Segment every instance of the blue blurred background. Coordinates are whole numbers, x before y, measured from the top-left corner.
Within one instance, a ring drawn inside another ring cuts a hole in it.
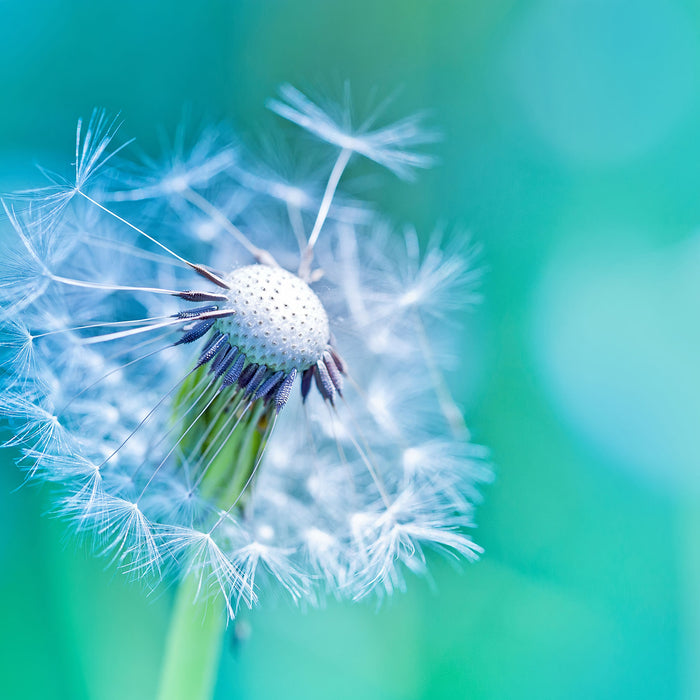
[[[476,440],[491,446],[497,477],[479,511],[477,539],[487,550],[482,562],[459,569],[436,557],[432,582],[410,579],[408,591],[381,607],[330,604],[325,611],[300,611],[280,601],[243,615],[251,636],[242,644],[230,633],[217,686],[217,697],[311,699],[700,698],[700,392],[698,303],[700,299],[700,100],[700,5],[689,0],[471,0],[237,1],[125,0],[112,4],[85,0],[0,0],[2,93],[0,115],[0,190],[41,183],[33,162],[59,167],[69,162],[76,119],[97,105],[122,114],[126,132],[146,151],[159,152],[158,128],[171,134],[187,110],[202,120],[230,120],[252,140],[276,123],[263,104],[282,81],[336,96],[347,78],[359,103],[375,88],[380,96],[399,88],[396,112],[427,108],[445,138],[434,148],[442,163],[413,184],[395,182],[373,194],[400,222],[411,221],[427,236],[436,220],[466,227],[484,247],[486,303],[464,319],[471,353],[449,374]],[[42,488],[22,488],[10,451],[3,451],[0,475],[0,697],[80,700],[151,699],[155,693],[170,601],[167,594],[154,599],[72,543],[64,525],[44,516],[50,495]]]

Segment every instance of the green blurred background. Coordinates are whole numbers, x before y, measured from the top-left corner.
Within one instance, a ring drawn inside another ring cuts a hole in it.
[[[92,0],[0,1],[2,93],[0,115],[0,190],[40,183],[33,162],[57,167],[70,161],[75,120],[97,105],[121,112],[128,132],[146,151],[157,152],[159,127],[171,134],[186,109],[203,118],[232,120],[250,138],[277,125],[263,103],[285,81],[335,96],[347,78],[360,104],[373,88],[385,95],[400,87],[396,112],[429,108],[445,139],[434,148],[442,163],[413,184],[395,183],[373,194],[401,221],[412,221],[427,235],[436,220],[468,228],[484,247],[486,303],[465,319],[469,354],[450,372],[476,440],[491,446],[497,477],[479,511],[477,539],[487,550],[482,562],[457,569],[437,557],[432,564],[433,583],[416,579],[378,611],[370,604],[303,611],[273,600],[243,617],[252,634],[243,644],[228,636],[216,698],[392,699],[475,698],[700,698],[700,480],[699,411],[700,190],[700,6],[689,0],[508,0],[200,1],[96,3]],[[151,699],[155,691],[170,601],[167,594],[153,599],[74,545],[63,524],[44,516],[50,495],[40,488],[22,488],[9,451],[0,454],[0,697],[83,700]]]

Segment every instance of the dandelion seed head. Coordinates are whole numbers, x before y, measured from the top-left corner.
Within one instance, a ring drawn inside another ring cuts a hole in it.
[[[235,269],[227,278],[230,289],[226,292],[227,307],[234,313],[218,322],[221,330],[229,335],[229,342],[235,346],[253,362],[275,370],[289,371],[295,368],[299,371],[306,370],[320,361],[329,343],[330,333],[328,316],[320,300],[307,284],[297,276],[281,268],[264,265],[251,265]]]
[[[21,449],[18,464],[30,478],[51,481],[56,493],[56,512],[73,522],[75,531],[128,575],[155,584],[192,576],[198,596],[223,595],[229,615],[257,603],[269,587],[284,591],[294,601],[320,605],[326,596],[349,599],[387,595],[406,586],[404,572],[425,573],[427,548],[473,560],[480,551],[469,536],[479,485],[490,478],[486,451],[470,443],[459,411],[440,372],[441,350],[450,339],[452,312],[476,301],[472,246],[444,246],[439,234],[423,242],[413,230],[397,236],[373,210],[343,193],[344,176],[360,155],[404,178],[431,162],[419,149],[433,138],[414,117],[383,126],[351,120],[348,107],[330,112],[288,85],[270,107],[317,139],[325,167],[323,183],[279,175],[221,138],[220,129],[206,129],[192,145],[180,132],[165,164],[117,165],[117,123],[99,111],[78,126],[73,177],[51,176],[52,185],[7,203],[7,250],[0,251],[0,410],[15,431],[6,445]]]

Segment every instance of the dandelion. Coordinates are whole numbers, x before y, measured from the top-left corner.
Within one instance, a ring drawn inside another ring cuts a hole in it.
[[[351,163],[364,157],[404,178],[432,162],[419,148],[431,138],[414,117],[374,130],[369,122],[353,128],[348,109],[335,116],[289,85],[269,107],[309,133],[327,167],[324,179],[311,178],[302,185],[255,162],[239,147],[210,129],[188,147],[183,136],[164,162],[124,163],[117,124],[100,112],[78,125],[72,178],[47,173],[51,185],[4,202],[11,235],[0,265],[2,384],[1,410],[17,429],[8,444],[22,448],[19,464],[30,478],[54,483],[58,512],[73,521],[76,531],[128,573],[149,583],[180,580],[165,676],[176,680],[189,644],[215,645],[227,618],[275,589],[302,604],[319,605],[328,597],[343,599],[380,598],[405,587],[404,572],[425,573],[427,549],[475,560],[481,550],[469,536],[478,483],[489,479],[484,450],[473,444],[441,373],[442,356],[452,336],[451,313],[477,300],[473,248],[468,244],[444,249],[436,236],[422,249],[413,230],[398,238],[371,209],[338,190]],[[201,695],[212,677],[202,670]]]

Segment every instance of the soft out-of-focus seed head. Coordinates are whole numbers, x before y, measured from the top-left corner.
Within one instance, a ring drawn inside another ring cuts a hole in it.
[[[258,264],[241,267],[233,271],[226,279],[230,287],[226,293],[227,297],[226,308],[232,311],[232,315],[218,321],[219,328],[229,335],[231,345],[236,346],[252,362],[265,365],[273,370],[304,371],[321,360],[330,340],[329,322],[325,309],[317,296],[305,282],[295,275],[281,268]]]
[[[199,578],[201,594],[223,594],[232,617],[240,603],[254,605],[267,585],[277,585],[295,600],[318,604],[328,595],[349,600],[404,588],[403,571],[425,572],[427,549],[444,550],[472,560],[480,550],[469,537],[478,485],[490,478],[483,451],[472,445],[439,364],[452,329],[449,312],[473,300],[471,250],[444,249],[436,238],[421,246],[418,235],[391,235],[384,220],[341,192],[345,170],[363,156],[405,178],[431,160],[415,149],[430,139],[414,117],[376,129],[367,121],[352,129],[349,114],[332,115],[288,85],[271,108],[315,136],[327,169],[324,185],[297,188],[294,182],[244,158],[210,129],[187,152],[179,150],[160,168],[114,167],[116,123],[99,112],[78,127],[74,180],[23,196],[21,202],[7,204],[9,250],[0,251],[0,409],[16,430],[8,445],[23,448],[18,464],[32,477],[50,480],[57,490],[56,510],[74,522],[76,530],[133,576],[168,581],[189,573]]]

